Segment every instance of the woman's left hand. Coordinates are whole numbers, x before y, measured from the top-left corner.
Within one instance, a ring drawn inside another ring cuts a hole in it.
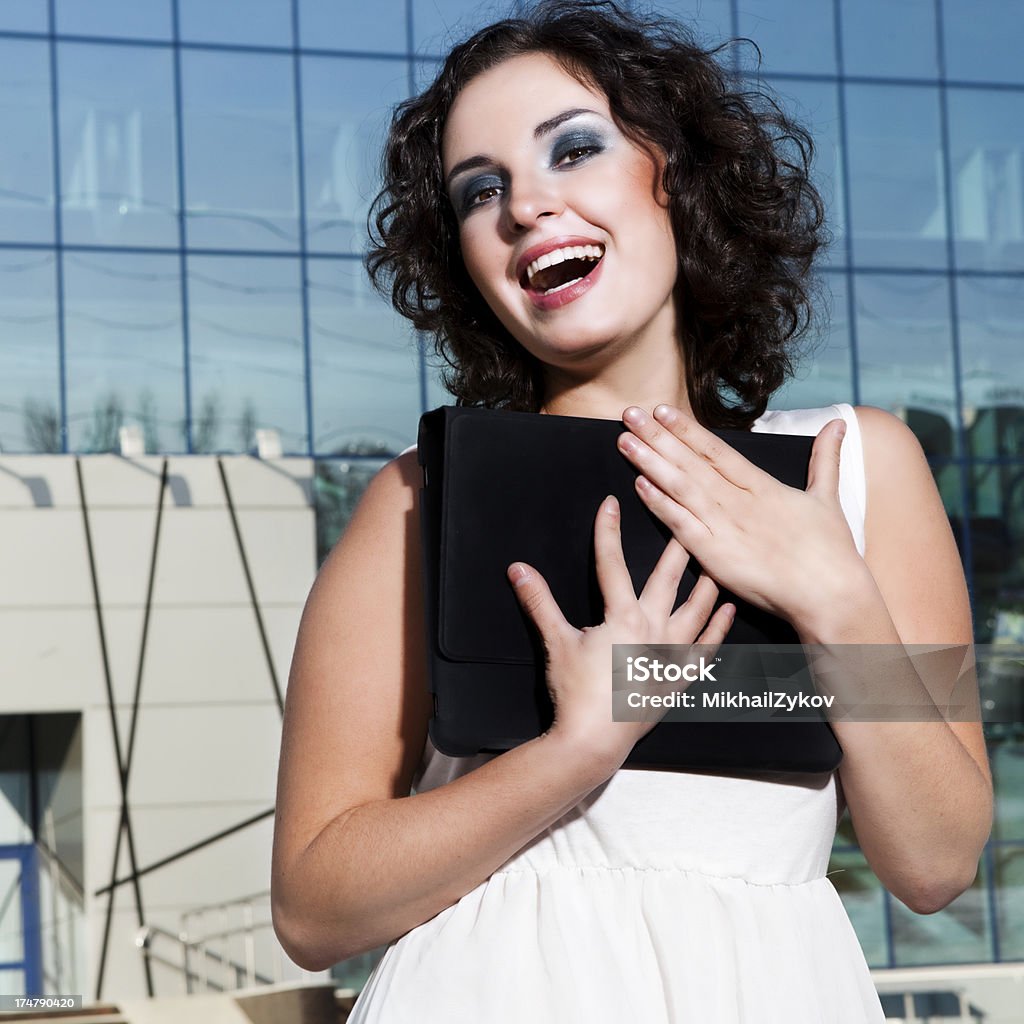
[[[844,583],[868,571],[857,549],[839,499],[839,456],[845,421],[832,419],[816,437],[811,452],[806,491],[785,485],[758,467],[682,410],[659,404],[652,416],[635,406],[624,411],[623,421],[629,429],[619,436],[619,449],[638,470],[637,491],[647,507],[659,518],[716,582],[750,603],[795,624],[811,618],[823,602],[842,593]]]

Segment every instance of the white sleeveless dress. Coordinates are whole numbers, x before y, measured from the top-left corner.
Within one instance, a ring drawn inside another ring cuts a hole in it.
[[[841,805],[835,775],[742,777],[623,768],[456,903],[390,945],[349,1016],[349,1024],[678,1024],[860,1024],[884,1020],[859,942],[826,871]],[[814,435],[839,414],[848,422],[840,457],[840,500],[859,551],[863,556],[865,487],[860,431],[852,406],[841,404],[818,409],[767,412],[751,427],[754,431]],[[428,741],[413,787],[420,792],[436,788],[484,763],[490,757],[453,758],[440,754]]]

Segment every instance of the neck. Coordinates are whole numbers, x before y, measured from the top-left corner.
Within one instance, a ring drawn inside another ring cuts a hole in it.
[[[612,363],[599,369],[587,371],[577,367],[548,366],[545,373],[544,396],[540,411],[545,414],[619,420],[627,407],[636,405],[650,412],[659,404],[666,403],[692,415],[688,394],[686,366],[682,348],[674,338],[667,343],[657,346],[640,346],[620,356]]]

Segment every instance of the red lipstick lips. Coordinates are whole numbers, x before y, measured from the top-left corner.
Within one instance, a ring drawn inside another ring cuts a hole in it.
[[[522,254],[516,264],[517,278],[535,307],[547,310],[559,308],[577,299],[596,284],[600,276],[604,260],[603,255],[586,275],[570,285],[546,292],[538,291],[530,287],[525,279],[527,267],[541,256],[558,249],[577,246],[600,246],[603,250],[605,246],[603,241],[583,236],[556,236],[532,247]]]

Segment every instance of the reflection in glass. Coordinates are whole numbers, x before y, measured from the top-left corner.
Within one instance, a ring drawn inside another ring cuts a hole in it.
[[[1024,960],[1024,843],[1010,847],[996,848],[992,851],[995,864],[997,917],[999,932],[1001,959],[1005,961]]]
[[[1024,458],[1024,292],[1020,278],[985,277],[958,277],[957,287],[965,425],[971,454],[982,457],[1003,456]]]
[[[846,74],[897,77],[938,78],[935,0],[901,0],[895,4],[890,0],[845,0],[841,5],[842,39],[844,65]]]
[[[990,762],[993,776],[995,803],[995,817],[993,838],[1000,840],[1013,840],[1022,842],[1021,853],[1024,853],[1024,721],[1009,727],[1016,735],[989,744]],[[1021,916],[1021,927],[1024,928],[1024,916]]]
[[[738,0],[739,34],[753,40],[761,50],[761,72],[798,72],[836,74],[833,4],[812,0],[788,0],[784,5],[775,0]],[[741,49],[741,66],[748,70],[756,70],[757,54],[749,45]]]
[[[56,452],[61,451],[58,336],[56,301],[56,258],[53,253],[37,250],[2,250],[0,254],[0,452]]]
[[[278,431],[285,454],[304,454],[308,451],[305,408],[305,381],[299,260],[291,258],[225,257],[189,256],[189,292],[190,366],[192,406],[192,447],[195,452],[247,452],[254,448],[256,429],[271,428]]]
[[[133,423],[142,429],[147,452],[184,451],[184,379],[179,258],[170,255],[65,253],[64,268],[69,448],[83,452],[117,451],[119,427]]]
[[[321,565],[347,526],[358,503],[371,479],[386,462],[382,459],[363,459],[351,460],[317,459],[315,464],[314,489],[317,541],[317,565]]]
[[[172,51],[165,48],[62,44],[59,51],[60,113],[63,231],[65,242],[86,244],[175,246],[178,241],[178,218]]]
[[[51,100],[48,46],[42,41],[0,39],[0,136],[3,140],[3,158],[0,162],[0,241],[51,242],[54,234],[53,164],[51,138]]]
[[[909,966],[942,963],[984,962],[992,959],[991,918],[988,901],[992,897],[987,885],[988,871],[983,857],[976,879],[971,887],[944,909],[935,914],[921,915],[913,913],[896,898],[891,901],[892,938],[895,966]]]
[[[948,457],[958,453],[958,421],[955,398],[952,334],[949,317],[948,281],[944,275],[892,275],[860,274],[855,276],[855,303],[861,402],[895,412],[914,427],[916,419],[925,422],[920,414],[928,414],[929,427],[926,451],[932,457]]]
[[[801,358],[794,357],[795,375],[768,401],[771,409],[815,408],[839,402],[853,402],[852,367],[850,348],[846,275],[841,273],[826,273],[821,276],[819,290],[814,299],[814,308],[818,321],[817,332],[800,342]]]
[[[847,913],[854,927],[865,956],[870,966],[887,966],[888,958],[885,923],[884,890],[860,850],[846,848],[844,837],[840,834],[830,860],[828,876],[841,898]]]
[[[950,157],[957,267],[970,269],[1003,270],[1024,270],[1024,92],[969,89],[949,89],[948,96],[950,131]]]
[[[503,18],[515,16],[516,5],[514,0],[478,0],[471,2],[464,0],[412,0],[413,50],[419,56],[433,55],[446,53],[455,43],[462,41],[479,28]]]
[[[291,0],[234,0],[230,3],[211,3],[207,0],[178,0],[180,37],[187,41],[292,47]]]
[[[192,247],[280,249],[296,249],[298,241],[297,170],[295,143],[293,69],[292,57],[261,53],[186,51],[182,53],[182,91],[188,244]]]
[[[946,265],[946,230],[937,89],[919,86],[846,84],[845,88],[848,123],[850,190],[854,258],[859,265],[941,267]]]
[[[405,53],[407,48],[406,0],[379,0],[372,4],[355,3],[342,5],[332,0],[299,0],[299,26],[301,47],[308,49],[337,49],[355,51]]]
[[[943,0],[941,6],[946,56],[946,75],[954,80],[1024,83],[1024,64],[1021,60],[1021,40],[1024,36],[1024,9],[1018,0],[987,0],[983,6],[975,0]]]
[[[56,30],[58,34],[168,40],[172,38],[171,0],[104,0],[98,3],[87,0],[55,0]]]
[[[410,327],[372,290],[360,261],[313,259],[308,263],[310,335],[314,421],[315,452],[324,455],[353,454],[396,454],[415,442],[420,408],[419,360]]]
[[[778,80],[770,83],[784,110],[798,121],[811,135],[814,146],[812,169],[812,180],[820,193],[826,209],[826,226],[833,236],[830,248],[817,256],[822,266],[846,264],[844,207],[842,187],[840,148],[840,132],[837,87],[831,83],[791,80]]]
[[[407,96],[408,86],[406,62],[344,59],[329,57],[305,57],[302,62],[304,160],[308,248],[313,251],[362,252],[366,246],[366,211],[379,186],[378,166],[393,107]]]
[[[1024,461],[1018,459],[998,464],[975,463],[970,469],[970,525],[976,636],[979,642],[991,642],[996,635],[1020,635],[1024,628]]]

